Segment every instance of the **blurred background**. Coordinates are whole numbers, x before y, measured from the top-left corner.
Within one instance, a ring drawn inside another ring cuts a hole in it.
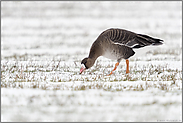
[[[181,11],[182,9],[181,2],[163,1],[165,2],[145,2],[141,1],[133,2],[121,1],[109,2],[111,1],[93,2],[88,1],[86,2],[64,2],[66,1],[52,2],[48,1],[44,2],[30,2],[26,1],[22,2],[7,2],[3,1],[1,5],[1,42],[2,58],[9,56],[12,56],[26,54],[45,56],[46,55],[76,55],[79,59],[88,54],[91,45],[99,35],[103,31],[109,28],[120,28],[129,30],[138,33],[147,34],[164,40],[165,44],[161,50],[166,53],[171,53],[180,54],[182,47],[182,15]]]
[[[38,121],[114,121],[175,121],[182,121],[182,22],[182,2],[176,1],[158,1],[154,2],[138,1],[135,2],[131,1],[104,1],[100,2],[96,1],[69,2],[63,1],[30,1],[17,1],[13,2],[9,1],[2,1],[1,4],[1,97],[1,111],[2,121],[27,121],[31,122]],[[130,77],[126,76],[125,71],[126,67],[125,62],[121,62],[114,75],[110,76],[106,76],[113,68],[116,61],[100,57],[92,68],[81,75],[79,73],[81,60],[88,55],[91,46],[100,33],[109,28],[120,28],[162,39],[164,40],[164,45],[155,48],[135,60],[130,60],[130,68],[131,72]]]

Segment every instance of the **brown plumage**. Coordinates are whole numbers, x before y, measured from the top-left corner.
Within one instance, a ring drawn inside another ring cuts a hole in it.
[[[114,69],[113,70],[109,75],[111,75],[114,70],[116,70],[117,67],[122,59],[125,59],[126,61],[127,66],[126,73],[129,73],[129,62],[128,58],[129,58],[135,54],[135,53],[133,50],[133,49],[151,45],[159,45],[163,44],[163,40],[150,37],[151,36],[141,34],[137,34],[133,32],[122,29],[116,29],[112,28],[104,31],[100,34],[96,40],[92,45],[90,51],[89,56],[81,61],[81,64],[84,64],[85,67],[82,67],[80,71],[80,75],[85,69],[87,69],[93,66],[95,62],[95,61],[99,56],[103,56],[107,58],[117,60],[117,62]]]

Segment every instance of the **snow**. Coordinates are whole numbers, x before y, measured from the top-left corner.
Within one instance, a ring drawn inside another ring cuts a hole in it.
[[[92,122],[99,121],[127,122],[132,121],[137,122],[149,122],[166,121],[173,122],[182,121],[182,29],[182,15],[181,11],[182,9],[181,2],[165,1],[149,2],[137,1],[138,2],[130,1],[94,1],[86,2],[46,1],[32,2],[28,1],[14,2],[10,2],[2,1],[1,12],[1,50],[1,115],[2,121],[23,122],[70,122],[74,121],[79,122],[84,122],[88,121]],[[130,58],[130,75],[125,74],[126,64],[123,59],[112,76],[106,76],[113,68],[116,62],[115,60],[111,60],[104,57],[99,57],[92,68],[79,74],[81,59],[87,57],[91,46],[100,33],[109,28],[123,28],[137,33],[149,35],[164,40],[164,44],[156,47],[146,47],[137,51],[134,57]]]
[[[131,91],[123,92],[108,92],[100,90],[73,91],[56,91],[46,90],[46,91],[31,89],[10,89],[2,88],[2,106],[2,120],[7,120],[7,118],[10,118],[15,121],[18,121],[17,116],[18,117],[22,117],[21,121],[33,121],[34,118],[37,121],[90,121],[150,121],[155,121],[164,119],[171,120],[175,120],[181,117],[178,111],[181,107],[181,93],[176,94],[163,92],[159,91],[151,90],[136,92]],[[7,115],[4,116],[3,114],[10,111],[16,113],[17,117],[7,117]],[[14,103],[13,110],[8,106]],[[147,115],[154,115],[155,119],[149,116]],[[4,96],[6,94],[11,95],[11,97]],[[17,113],[18,110],[25,113]],[[38,116],[35,114],[39,114],[43,114]],[[148,117],[141,117],[146,115]],[[174,115],[171,115],[173,111]],[[28,115],[30,117],[25,117]],[[168,112],[165,111],[168,110]]]

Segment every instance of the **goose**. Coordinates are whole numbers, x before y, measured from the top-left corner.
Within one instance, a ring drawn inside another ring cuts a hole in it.
[[[94,64],[96,60],[99,56],[103,56],[110,59],[115,60],[117,60],[117,64],[116,62],[114,69],[108,74],[111,75],[117,68],[117,67],[122,59],[125,59],[126,61],[126,74],[130,73],[129,68],[129,61],[128,59],[135,54],[134,49],[137,49],[142,48],[146,46],[152,45],[156,46],[158,45],[162,45],[164,41],[160,39],[154,38],[147,35],[142,34],[138,34],[124,29],[115,28],[111,28],[102,32],[98,37],[93,43],[90,49],[89,56],[85,58],[81,61],[81,64],[82,66],[80,70],[80,74],[86,70],[87,69],[91,68]]]

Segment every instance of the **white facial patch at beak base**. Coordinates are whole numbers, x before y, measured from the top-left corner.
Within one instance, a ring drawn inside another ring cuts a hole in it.
[[[85,66],[84,65],[84,64],[81,65],[80,74],[86,70]]]

